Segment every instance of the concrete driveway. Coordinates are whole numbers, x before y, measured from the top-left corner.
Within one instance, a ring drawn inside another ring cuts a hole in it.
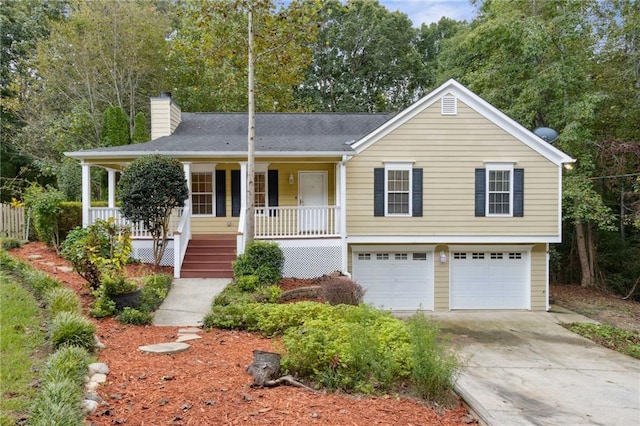
[[[487,425],[640,425],[640,361],[594,344],[590,341],[568,331],[558,324],[568,322],[589,322],[588,318],[567,311],[553,310],[549,313],[521,312],[464,312],[434,313],[428,315],[439,323],[443,331],[451,333],[453,343],[460,346],[461,352],[466,359],[466,365],[456,385],[456,390]]]

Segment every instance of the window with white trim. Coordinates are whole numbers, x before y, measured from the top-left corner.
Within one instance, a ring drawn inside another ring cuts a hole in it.
[[[214,188],[213,183],[213,172],[193,172],[191,175],[192,197],[192,206],[194,215],[212,215],[213,213]]]
[[[406,163],[389,163],[385,165],[385,197],[386,201],[385,205],[386,211],[386,215],[395,216],[410,216],[412,211],[411,201],[412,175],[412,164]]]
[[[254,198],[255,208],[262,208],[267,207],[266,200],[267,200],[266,193],[267,195],[266,176],[266,172],[255,172],[254,177]]]
[[[512,216],[513,194],[513,164],[505,164],[503,165],[487,165],[486,181],[487,195],[486,200],[487,204],[486,208],[487,216]]]

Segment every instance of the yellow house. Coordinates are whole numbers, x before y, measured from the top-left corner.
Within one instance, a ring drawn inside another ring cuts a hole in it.
[[[365,302],[394,311],[488,309],[548,310],[548,244],[561,241],[561,185],[563,165],[574,160],[511,119],[454,80],[450,80],[399,114],[293,113],[256,114],[255,238],[276,241],[285,253],[284,276],[313,277],[338,270],[349,275],[366,289]],[[65,153],[80,160],[83,168],[83,224],[114,215],[123,221],[115,204],[116,173],[138,156],[154,153],[176,157],[183,163],[190,194],[184,208],[176,212],[174,232],[164,262],[174,266],[175,276],[231,276],[230,261],[244,250],[247,172],[247,114],[183,113],[166,93],[152,101],[152,142]],[[109,179],[109,208],[92,208],[89,181],[91,167],[107,168]],[[143,229],[134,228],[136,257],[150,259],[151,244]]]

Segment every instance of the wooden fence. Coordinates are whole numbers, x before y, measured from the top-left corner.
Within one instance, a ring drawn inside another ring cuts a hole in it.
[[[9,237],[18,239],[22,241],[26,240],[26,216],[24,207],[14,207],[8,204],[0,204],[0,237]]]

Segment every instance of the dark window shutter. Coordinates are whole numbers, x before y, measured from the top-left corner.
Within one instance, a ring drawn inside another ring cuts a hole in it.
[[[486,194],[486,169],[483,168],[479,169],[475,169],[475,216],[485,216]]]
[[[215,182],[216,204],[216,217],[226,217],[226,170],[216,170],[215,175]]]
[[[384,216],[385,210],[384,206],[385,190],[384,186],[385,181],[384,176],[385,168],[374,168],[374,216]]]
[[[268,207],[278,207],[278,197],[279,193],[278,182],[278,170],[268,170],[267,182],[268,192]],[[275,216],[277,212],[272,210],[269,216]]]
[[[241,199],[241,175],[240,170],[231,170],[231,192],[232,198],[231,202],[232,214],[233,217],[240,217]]]
[[[513,217],[524,217],[524,169],[514,169],[513,174],[514,172],[514,195],[513,200],[514,204],[513,209]]]
[[[413,175],[412,178],[412,216],[417,217],[423,216],[423,168],[415,168],[411,170]]]

